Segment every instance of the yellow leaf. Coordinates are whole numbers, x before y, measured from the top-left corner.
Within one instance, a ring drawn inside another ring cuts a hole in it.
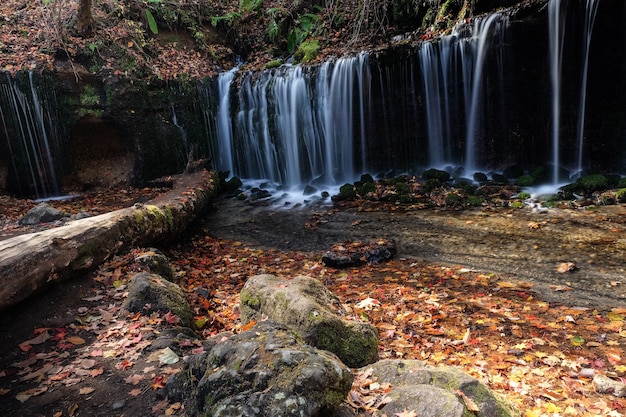
[[[545,408],[545,411],[551,413],[559,413],[561,412],[561,408],[552,403],[548,403]]]
[[[616,372],[625,373],[626,371],[626,365],[616,365],[614,368]]]

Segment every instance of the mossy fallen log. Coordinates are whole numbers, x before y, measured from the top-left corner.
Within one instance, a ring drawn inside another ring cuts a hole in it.
[[[144,204],[139,204],[112,212],[70,222],[61,227],[14,237],[0,242],[0,309],[4,309],[21,301],[51,284],[92,270],[109,257],[123,249],[134,246],[152,245],[156,242],[170,240],[176,237],[192,222],[205,212],[212,196],[216,192],[218,184],[217,176],[206,171],[183,175],[176,180],[172,190]]]

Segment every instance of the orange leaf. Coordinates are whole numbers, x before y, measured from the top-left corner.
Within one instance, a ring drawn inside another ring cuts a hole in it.
[[[255,325],[258,323],[252,319],[251,321],[242,327],[242,331],[246,331],[250,329]]]

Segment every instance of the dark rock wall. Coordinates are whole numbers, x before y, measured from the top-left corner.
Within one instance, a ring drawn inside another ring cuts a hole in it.
[[[55,97],[57,106],[51,116],[60,136],[60,142],[53,152],[59,182],[63,188],[79,188],[93,181],[84,178],[88,167],[92,179],[100,172],[115,171],[114,179],[102,185],[111,186],[117,181],[136,185],[166,175],[182,172],[189,158],[216,158],[215,116],[218,100],[215,80],[195,81],[130,80],[119,77],[100,79],[85,73],[78,82],[73,75],[46,74],[35,78],[40,97]],[[552,112],[549,55],[547,2],[534,2],[534,6],[523,8],[514,14],[503,38],[493,45],[485,63],[480,130],[477,136],[476,156],[480,167],[499,170],[516,162],[529,169],[552,161]],[[416,44],[405,44],[373,53],[370,59],[371,84],[368,93],[366,133],[366,169],[376,173],[393,169],[398,171],[427,166],[430,160],[427,134],[424,88]],[[626,123],[626,24],[626,4],[621,0],[600,0],[590,48],[583,164],[588,170],[624,172]],[[575,166],[583,44],[583,2],[569,1],[563,52],[560,160],[569,170]],[[15,127],[0,129],[0,187],[12,194],[33,195],[26,162],[12,159],[9,147],[15,148]],[[451,83],[450,101],[457,103],[450,114],[450,142],[444,146],[452,164],[463,165],[465,156],[466,124],[461,94],[463,87],[461,78]],[[28,77],[23,74],[13,81],[24,91],[29,90]],[[361,153],[359,120],[355,120],[356,152]],[[487,0],[476,3],[477,10],[491,8]],[[355,156],[355,164],[360,164],[360,156]]]

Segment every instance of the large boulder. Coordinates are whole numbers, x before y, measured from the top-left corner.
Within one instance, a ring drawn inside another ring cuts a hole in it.
[[[184,402],[187,416],[235,417],[270,416],[276,417],[328,415],[343,402],[352,386],[353,376],[348,368],[333,354],[304,344],[294,332],[285,326],[271,321],[264,321],[239,334],[225,333],[213,337],[204,342],[205,352],[189,357],[181,371],[171,377],[165,385],[169,401]]]
[[[360,370],[380,384],[390,384],[391,389],[387,394],[388,400],[385,405],[374,413],[375,416],[392,415],[406,411],[414,411],[417,416],[424,417],[464,417],[469,415],[481,417],[517,417],[522,414],[513,406],[476,379],[458,369],[444,366],[440,367],[435,367],[417,360],[383,360]]]
[[[319,281],[310,277],[300,276],[290,279],[284,279],[266,274],[251,277],[244,286],[240,294],[241,318],[243,324],[253,321],[260,321],[266,317],[292,328],[307,343],[320,349],[327,350],[335,354],[347,365],[354,368],[364,366],[377,360],[378,336],[376,328],[370,324],[343,319],[346,313],[339,299]]]
[[[181,288],[176,284],[171,282],[159,275],[146,272],[141,272],[132,277],[128,284],[128,295],[122,306],[123,309],[132,312],[140,312],[144,314],[149,314],[155,312],[159,312],[165,314],[169,312],[179,318],[182,326],[193,327],[193,312]]]

